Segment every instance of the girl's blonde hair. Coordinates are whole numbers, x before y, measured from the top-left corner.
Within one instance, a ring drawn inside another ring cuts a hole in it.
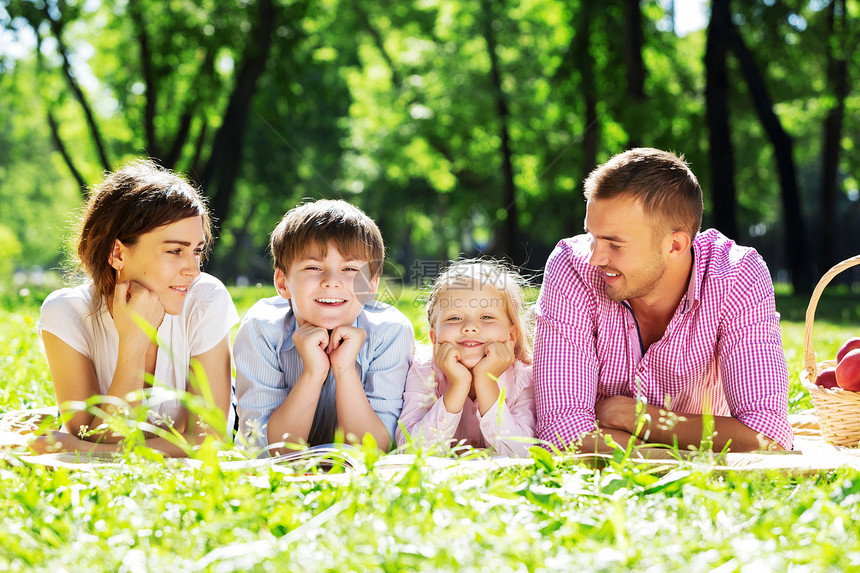
[[[432,329],[438,314],[439,297],[452,286],[464,287],[471,284],[488,285],[497,290],[506,303],[506,312],[511,324],[515,327],[518,334],[514,349],[516,359],[526,363],[531,363],[532,342],[532,313],[526,306],[523,290],[528,283],[522,276],[499,261],[487,259],[465,259],[452,262],[435,280],[428,295],[426,305],[427,319]]]

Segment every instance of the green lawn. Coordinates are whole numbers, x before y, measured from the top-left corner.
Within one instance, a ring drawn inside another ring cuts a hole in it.
[[[209,451],[197,469],[129,454],[119,466],[92,472],[47,469],[10,463],[0,466],[0,570],[192,571],[269,570],[527,570],[770,571],[847,571],[860,569],[860,474],[844,469],[802,479],[770,472],[718,473],[707,467],[691,466],[657,474],[624,461],[598,471],[566,460],[494,471],[443,471],[419,461],[396,480],[379,468],[325,480],[298,477],[270,469],[224,470]],[[35,332],[39,295],[6,298],[0,309],[0,369],[4,389],[0,394],[0,410],[51,404],[53,393]],[[815,331],[816,350],[821,359],[831,357],[843,339],[858,333],[860,297],[845,295],[823,300]],[[812,407],[799,382],[805,300],[780,295],[785,350],[791,374],[791,412]],[[401,293],[400,306],[426,334],[415,290]],[[241,312],[271,288],[232,290]],[[372,466],[373,454],[363,461]]]

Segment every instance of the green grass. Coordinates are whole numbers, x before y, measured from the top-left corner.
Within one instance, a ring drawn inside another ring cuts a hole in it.
[[[659,473],[625,462],[599,470],[566,461],[544,461],[533,466],[492,471],[442,470],[420,461],[395,478],[378,468],[325,480],[290,475],[289,468],[224,470],[209,451],[198,468],[127,455],[118,466],[87,472],[0,463],[0,570],[188,571],[273,570],[594,570],[846,571],[860,568],[860,474],[846,469],[800,479],[770,472],[721,473],[693,465]],[[53,393],[35,331],[39,294],[6,299],[0,309],[0,410],[53,404]],[[820,359],[831,357],[843,339],[859,333],[856,296],[824,300],[815,327],[815,347]],[[804,301],[780,295],[785,350],[791,374],[791,412],[812,407],[797,378],[801,366]],[[401,307],[426,334],[420,309],[412,303],[421,294],[411,290],[401,294]],[[240,312],[273,289],[232,289]]]

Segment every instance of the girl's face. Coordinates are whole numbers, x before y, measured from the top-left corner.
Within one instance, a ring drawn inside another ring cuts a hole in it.
[[[454,344],[460,351],[463,364],[469,368],[474,367],[484,356],[486,344],[493,342],[505,342],[509,340],[516,340],[516,328],[508,317],[506,301],[495,288],[490,285],[472,282],[468,283],[453,284],[438,296],[435,322],[430,329],[430,337],[433,344],[448,342]]]
[[[108,262],[117,272],[117,282],[132,281],[137,283],[157,295],[167,314],[175,315],[181,312],[192,283],[200,273],[200,258],[206,242],[200,215],[183,219],[154,229],[139,236],[136,245],[125,245],[117,240]]]

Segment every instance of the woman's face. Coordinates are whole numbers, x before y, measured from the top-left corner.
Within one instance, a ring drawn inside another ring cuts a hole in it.
[[[117,282],[130,281],[137,283],[157,295],[167,314],[175,315],[181,312],[192,283],[200,273],[200,258],[205,245],[205,238],[201,216],[193,216],[154,229],[139,236],[136,245],[125,245],[117,240],[109,261],[112,267],[117,270]]]

